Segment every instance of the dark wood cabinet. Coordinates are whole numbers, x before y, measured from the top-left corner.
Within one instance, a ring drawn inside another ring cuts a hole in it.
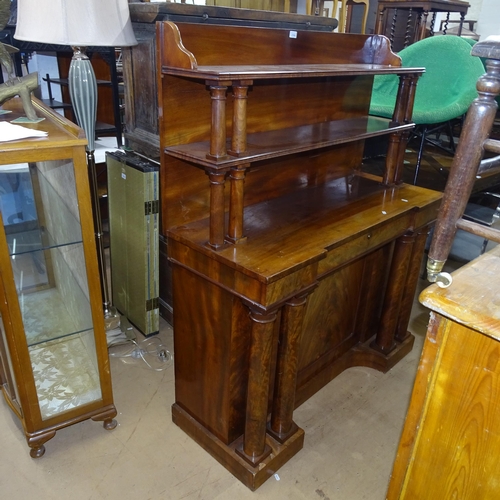
[[[427,233],[436,216],[442,194],[401,183],[402,158],[410,129],[415,86],[423,68],[402,68],[386,37],[244,27],[210,26],[164,22],[157,27],[161,163],[162,233],[168,240],[168,256],[172,265],[173,285],[176,401],[173,407],[173,420],[252,490],[256,488],[303,447],[304,431],[293,422],[293,410],[347,367],[363,364],[385,372],[412,349],[413,339],[407,327]],[[368,116],[373,78],[379,74],[399,74],[400,90],[392,121]],[[361,172],[364,139],[388,134],[390,143],[385,175],[380,178]]]
[[[299,31],[333,31],[337,25],[336,19],[317,16],[303,15],[257,10],[254,2],[251,9],[206,5],[199,5],[164,2],[145,3],[141,2],[130,2],[129,7],[135,35],[138,41],[138,45],[123,49],[123,72],[125,87],[125,130],[124,135],[127,146],[135,152],[154,161],[159,161],[160,155],[159,122],[158,116],[156,50],[155,23],[163,21],[186,22],[207,25],[230,25],[284,28]],[[166,239],[160,234],[159,244],[160,258],[160,295],[159,302],[161,317],[172,323],[172,291],[170,275],[171,271],[166,259],[167,249]]]

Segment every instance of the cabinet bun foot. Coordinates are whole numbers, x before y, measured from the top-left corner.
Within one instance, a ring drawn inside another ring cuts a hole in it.
[[[103,422],[103,425],[104,429],[109,430],[107,431],[115,429],[117,425],[117,421],[114,419],[108,419]]]
[[[45,447],[46,446],[43,445],[33,448],[30,449],[30,457],[34,459],[42,457],[45,453]]]

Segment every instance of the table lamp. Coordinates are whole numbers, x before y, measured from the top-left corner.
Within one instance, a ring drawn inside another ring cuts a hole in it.
[[[97,177],[94,154],[95,144],[95,130],[97,111],[97,86],[95,74],[90,61],[85,52],[85,47],[116,47],[129,46],[137,44],[131,25],[128,0],[18,0],[16,29],[14,37],[21,40],[58,45],[64,45],[73,47],[73,56],[69,67],[68,84],[71,101],[78,125],[85,131],[88,140],[87,151],[87,161],[89,170],[98,255],[105,320],[117,316],[110,303],[105,264],[102,225],[97,187]]]

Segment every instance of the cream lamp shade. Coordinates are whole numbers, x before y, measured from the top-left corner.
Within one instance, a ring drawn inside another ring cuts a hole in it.
[[[85,47],[92,46],[106,46],[123,47],[137,44],[131,25],[128,0],[18,0],[16,29],[14,37],[20,40],[54,44]]]

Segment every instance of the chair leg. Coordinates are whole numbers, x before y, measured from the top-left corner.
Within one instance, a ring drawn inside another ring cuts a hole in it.
[[[424,144],[427,131],[427,127],[425,125],[422,130],[421,136],[421,140],[418,153],[417,159],[414,176],[413,183],[413,185],[416,185],[419,172],[420,168],[423,151]]]

